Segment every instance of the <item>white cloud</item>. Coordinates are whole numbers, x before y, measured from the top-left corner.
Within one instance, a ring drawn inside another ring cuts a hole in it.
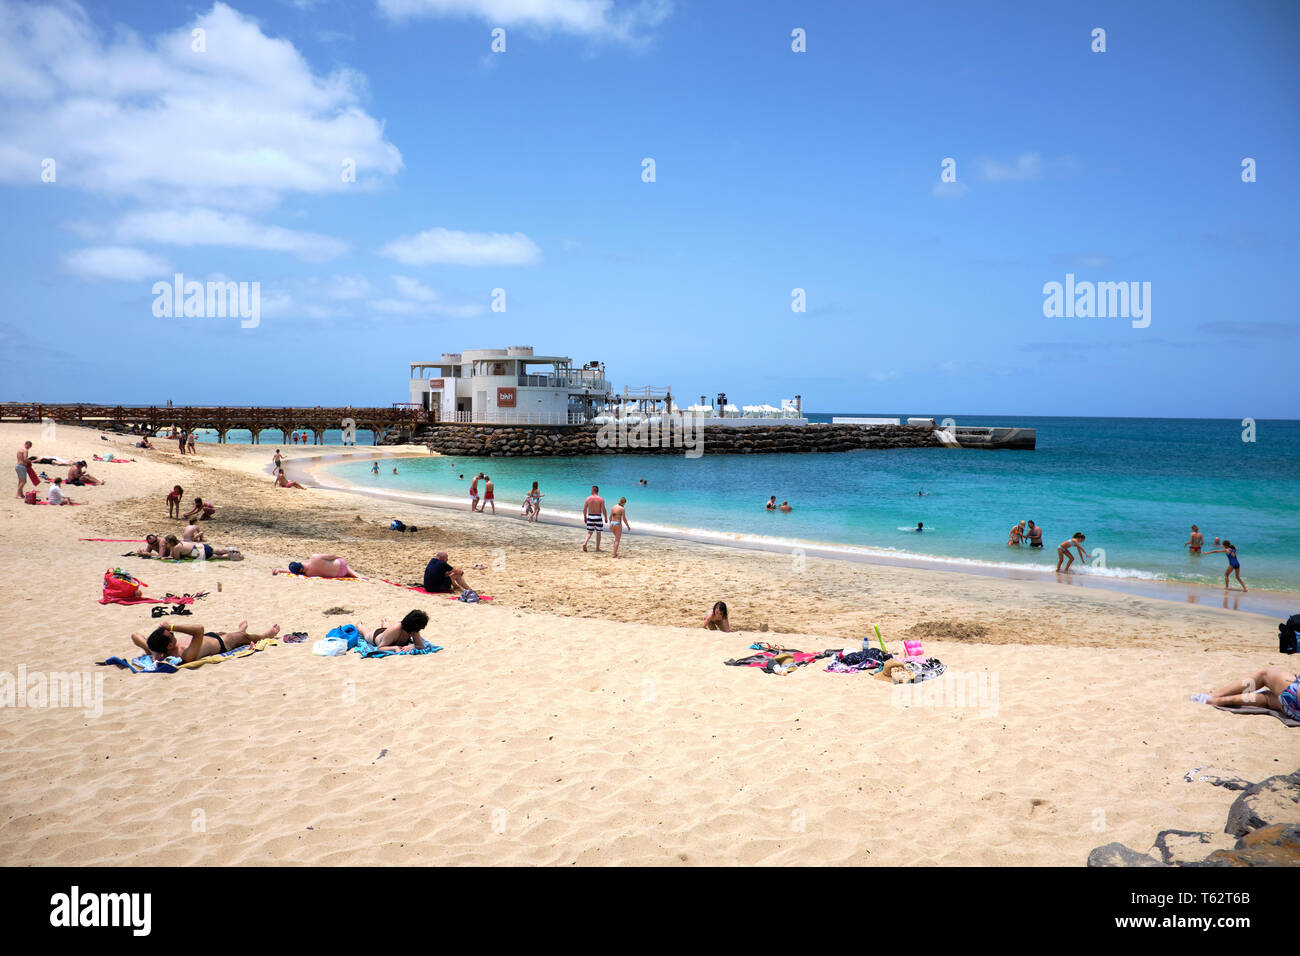
[[[134,281],[147,279],[158,280],[169,280],[173,272],[171,265],[165,260],[137,248],[118,246],[100,246],[84,248],[67,253],[63,256],[64,267],[73,274],[92,281],[101,280]]]
[[[541,260],[541,251],[531,239],[522,233],[469,233],[437,227],[413,236],[400,237],[391,241],[380,249],[380,253],[408,265],[448,264],[474,266],[503,266],[535,264]]]
[[[125,217],[116,227],[115,236],[120,241],[186,246],[206,245],[227,246],[290,253],[308,261],[321,261],[339,256],[348,251],[349,244],[333,237],[253,222],[243,215],[204,208],[194,208],[183,212],[174,210],[132,213]]]
[[[632,0],[618,4],[613,0],[377,0],[378,7],[394,19],[425,17],[474,18],[493,26],[532,28],[550,30],[598,39],[609,39],[639,44],[672,13],[671,0]]]
[[[382,123],[361,109],[365,79],[346,68],[318,76],[290,41],[265,35],[257,22],[220,2],[183,27],[146,39],[121,27],[101,32],[80,7],[0,2],[0,143],[0,180],[37,183],[43,157],[57,162],[57,184],[108,194],[155,198],[160,192],[179,200],[242,208],[271,203],[287,192],[318,194],[361,188],[402,168],[400,152],[384,138]],[[357,182],[348,184],[341,176],[345,159],[356,163]],[[205,51],[193,51],[192,28],[204,30]]]
[[[328,281],[326,288],[326,294],[332,299],[346,301],[361,299],[370,294],[371,290],[371,283],[362,275],[334,275]]]
[[[393,280],[400,295],[404,298],[422,302],[432,302],[438,299],[438,294],[417,280],[406,276],[394,275]]]
[[[935,198],[944,199],[958,199],[964,197],[968,190],[968,186],[962,182],[944,182],[940,181],[933,184],[931,192]]]
[[[978,175],[986,181],[995,182],[1026,181],[1037,179],[1042,175],[1042,160],[1038,153],[1024,153],[1009,163],[982,157],[976,161]]]

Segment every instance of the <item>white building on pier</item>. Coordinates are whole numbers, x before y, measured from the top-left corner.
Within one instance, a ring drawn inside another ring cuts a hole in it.
[[[612,388],[605,377],[604,363],[592,361],[576,369],[570,357],[535,355],[531,347],[512,346],[507,348],[465,350],[459,353],[444,353],[439,361],[410,363],[410,403],[429,412],[432,419],[445,422],[477,422],[497,424],[581,424],[590,420],[612,400]]]

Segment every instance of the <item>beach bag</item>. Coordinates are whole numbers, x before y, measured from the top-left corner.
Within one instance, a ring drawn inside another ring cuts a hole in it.
[[[33,490],[27,490],[24,495],[25,504],[34,505],[38,503],[38,499],[37,492]]]
[[[103,588],[103,598],[105,602],[139,600],[142,596],[140,589],[143,583],[120,569],[111,569],[105,572]]]
[[[361,640],[361,634],[355,625],[348,624],[336,627],[329,631],[326,636],[326,640],[334,639],[343,641],[345,644],[345,649],[350,650]]]
[[[1287,654],[1293,654],[1298,652],[1297,643],[1297,633],[1300,629],[1300,614],[1293,615],[1285,622],[1279,624],[1279,652]]]
[[[404,532],[406,528],[405,524],[399,520],[393,520],[390,526],[390,529],[398,532]]]
[[[479,595],[474,590],[467,588],[459,595],[458,600],[467,603],[478,603],[480,599]]]
[[[328,638],[313,643],[312,654],[318,656],[341,656],[346,654],[348,650],[347,642],[343,639],[326,637]]]

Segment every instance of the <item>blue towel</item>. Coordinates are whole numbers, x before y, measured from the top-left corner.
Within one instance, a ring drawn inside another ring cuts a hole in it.
[[[426,641],[425,649],[417,649],[412,644],[400,649],[392,648],[379,649],[363,638],[360,638],[352,649],[359,653],[365,658],[380,658],[390,656],[413,656],[434,653],[443,650],[441,646],[434,645]]]
[[[112,665],[129,670],[133,673],[159,673],[168,674],[177,672],[178,668],[172,661],[180,664],[181,658],[171,657],[161,662],[154,660],[151,655],[146,653],[129,660],[119,657],[110,657],[103,661],[97,663],[101,665]]]

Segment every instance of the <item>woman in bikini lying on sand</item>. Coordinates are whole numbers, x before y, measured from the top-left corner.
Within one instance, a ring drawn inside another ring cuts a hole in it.
[[[185,664],[204,657],[227,652],[241,646],[249,645],[261,640],[275,637],[281,628],[275,624],[267,632],[260,634],[248,632],[248,621],[239,623],[236,629],[226,632],[205,631],[201,625],[189,623],[167,623],[157,628],[147,636],[137,632],[132,633],[131,640],[138,647],[146,651],[157,661],[170,657],[179,657]]]
[[[165,553],[160,554],[160,559],[178,561],[185,559],[197,559],[206,560],[214,558],[225,558],[233,560],[242,560],[243,556],[239,549],[213,545],[205,542],[191,541],[179,541],[175,535],[169,535],[164,539]]]
[[[358,629],[367,640],[377,648],[382,649],[403,647],[412,645],[418,649],[424,649],[427,645],[421,634],[429,619],[425,612],[417,609],[408,613],[396,627],[388,625],[386,620],[381,620],[381,624],[370,632],[362,625],[358,625]]]
[[[1267,708],[1281,713],[1294,720],[1300,720],[1300,675],[1281,667],[1270,666],[1239,679],[1212,694],[1195,695],[1193,699],[1215,706],[1232,708],[1253,706]]]

